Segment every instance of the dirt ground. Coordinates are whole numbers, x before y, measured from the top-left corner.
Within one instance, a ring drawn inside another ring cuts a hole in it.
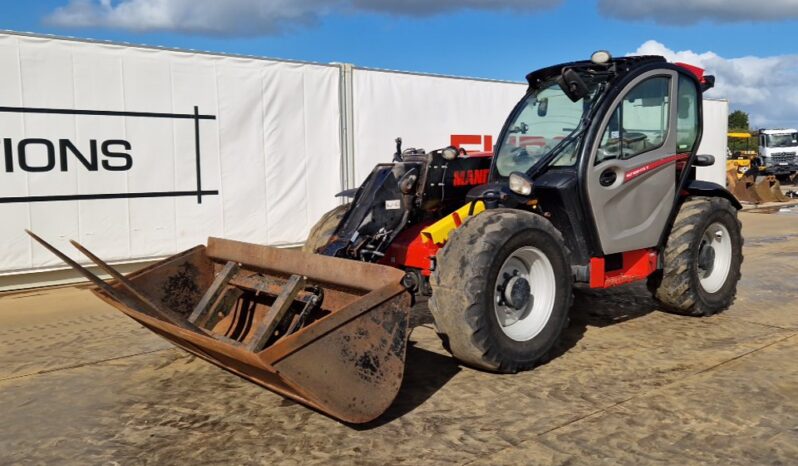
[[[642,285],[632,285],[613,290],[577,292],[570,326],[554,360],[532,371],[514,375],[495,375],[461,367],[441,349],[424,305],[417,307],[404,385],[392,407],[381,419],[367,426],[349,427],[240,379],[176,349],[79,288],[43,290],[0,296],[0,464],[298,464],[340,462],[359,464],[435,463],[482,464],[798,464],[798,209],[774,215],[744,213],[745,259],[737,303],[722,315],[701,319],[675,316],[659,311]]]

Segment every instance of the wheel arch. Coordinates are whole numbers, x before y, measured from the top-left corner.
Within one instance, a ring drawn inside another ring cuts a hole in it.
[[[716,183],[700,180],[690,180],[685,187],[688,196],[717,197],[725,198],[731,202],[731,203],[738,211],[742,209],[742,204],[735,198],[733,194],[724,187]]]
[[[677,215],[682,206],[688,199],[697,197],[714,198],[720,198],[728,200],[734,208],[738,211],[742,209],[742,204],[724,187],[716,183],[700,180],[691,179],[687,181],[682,189],[678,194],[678,199],[674,206],[671,216],[662,233],[656,249],[661,253],[665,247],[676,220]]]

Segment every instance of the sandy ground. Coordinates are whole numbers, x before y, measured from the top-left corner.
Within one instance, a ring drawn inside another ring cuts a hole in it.
[[[741,213],[746,240],[743,276],[736,305],[723,314],[702,320],[661,313],[640,284],[602,292],[577,292],[571,323],[554,360],[532,371],[511,376],[488,374],[460,366],[441,349],[423,305],[416,308],[405,382],[394,405],[381,419],[367,426],[349,427],[255,386],[176,349],[79,288],[50,289],[0,297],[0,464],[294,464],[344,462],[349,463],[410,464],[452,462],[462,464],[798,464],[798,211],[774,215]]]

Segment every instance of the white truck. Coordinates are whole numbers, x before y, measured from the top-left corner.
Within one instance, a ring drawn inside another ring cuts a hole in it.
[[[765,168],[765,173],[769,175],[788,175],[798,172],[798,130],[794,129],[761,129],[759,132],[759,155],[762,163]]]

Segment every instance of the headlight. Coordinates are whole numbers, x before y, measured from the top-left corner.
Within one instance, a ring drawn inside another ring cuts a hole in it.
[[[452,146],[443,149],[442,153],[442,157],[446,160],[450,161],[456,159],[458,155],[458,149]]]
[[[527,196],[531,195],[533,187],[532,181],[528,179],[525,175],[519,172],[512,172],[509,177],[509,188],[515,193],[523,196]]]

